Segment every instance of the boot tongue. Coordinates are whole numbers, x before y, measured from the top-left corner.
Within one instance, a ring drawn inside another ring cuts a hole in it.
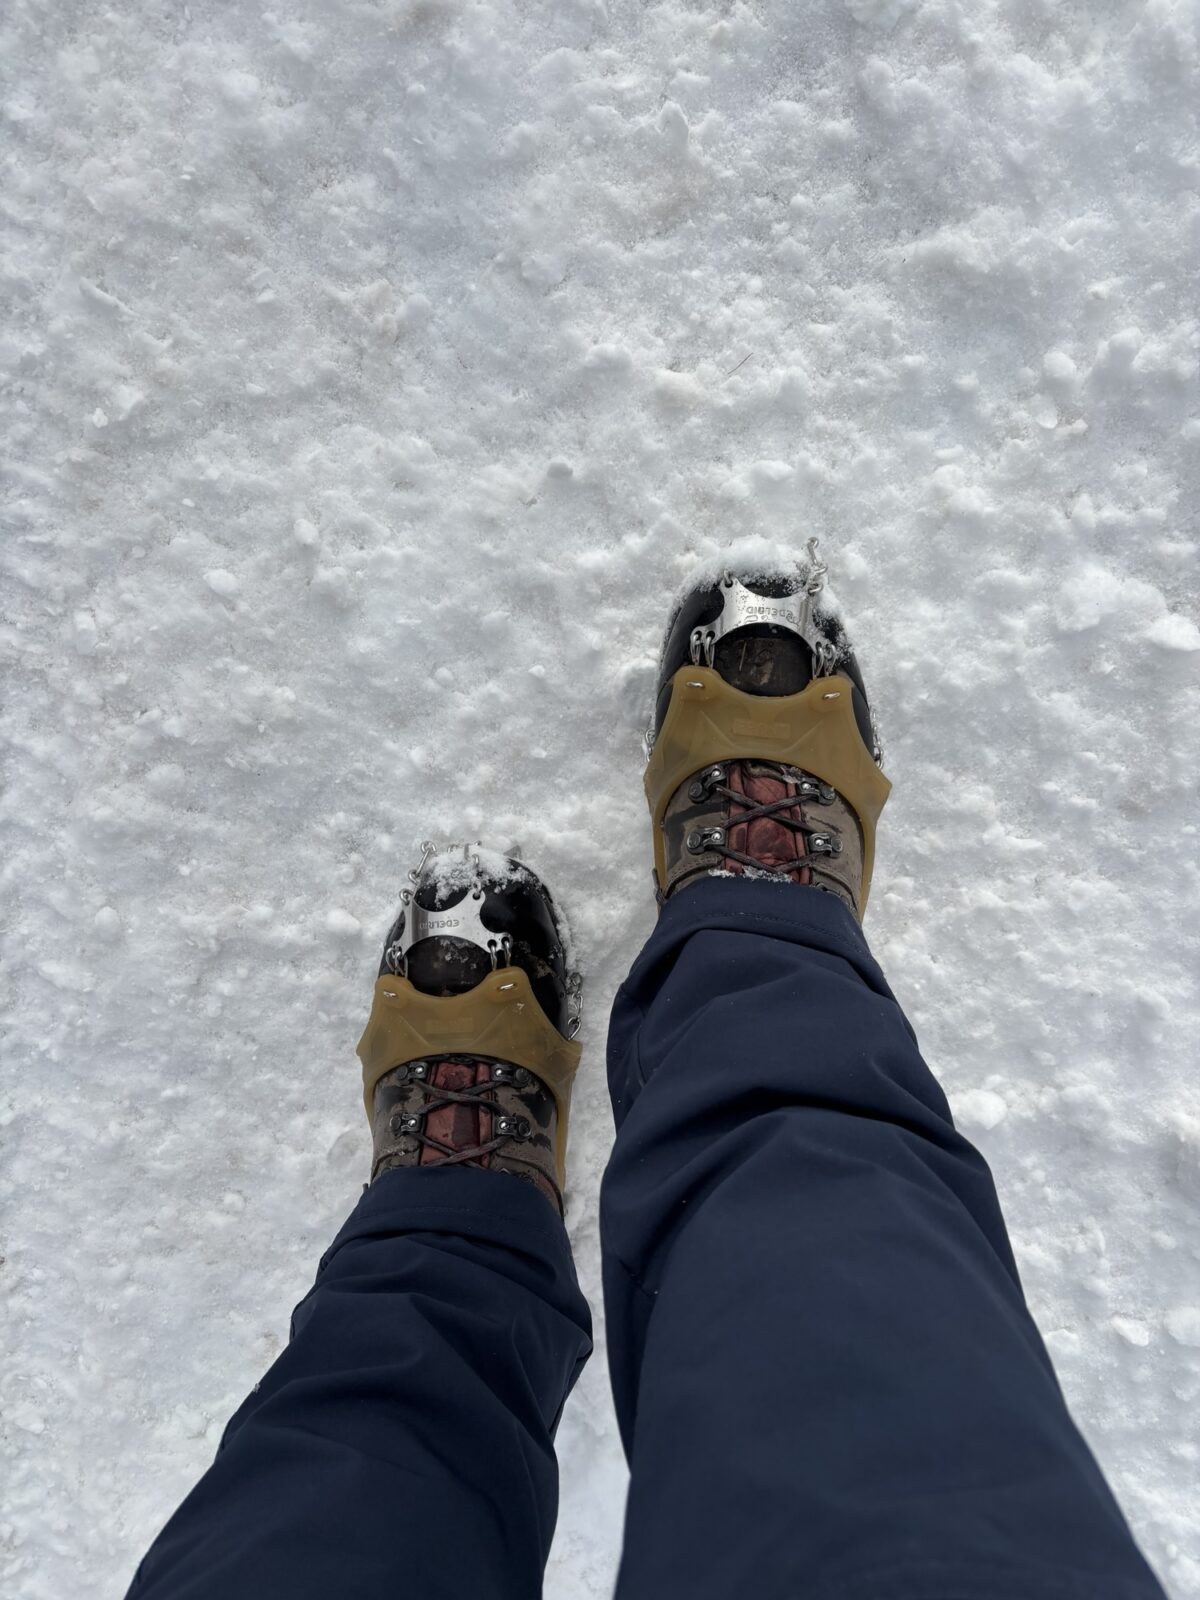
[[[739,823],[733,821],[731,807],[731,822],[728,830],[730,846],[742,854],[750,856],[767,871],[791,867],[797,858],[806,854],[804,835],[789,827],[775,816]],[[775,770],[746,762],[733,762],[728,768],[727,785],[733,792],[743,795],[750,804],[759,805],[777,801],[795,792],[796,785]],[[803,819],[799,801],[780,814],[800,823]],[[794,869],[794,881],[803,884],[811,883],[810,868]],[[740,862],[729,861],[729,870],[743,874],[746,870]]]
[[[434,1108],[427,1113],[426,1132],[429,1138],[455,1150],[477,1148],[491,1138],[491,1114],[476,1105],[453,1103]],[[429,1087],[463,1092],[491,1079],[491,1068],[487,1063],[442,1061],[434,1064]],[[435,1164],[445,1159],[438,1149],[426,1145],[421,1151],[420,1164]]]

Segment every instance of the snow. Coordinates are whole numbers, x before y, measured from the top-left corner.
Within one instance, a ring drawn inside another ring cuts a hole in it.
[[[299,0],[289,7],[8,2],[0,23],[4,733],[4,1339],[0,1585],[25,1600],[121,1590],[147,1541],[211,1456],[225,1419],[286,1338],[288,1315],[365,1176],[368,1146],[353,1057],[382,937],[423,838],[468,839],[528,857],[569,913],[587,983],[569,1217],[584,1286],[600,1311],[595,1193],[610,1138],[602,1066],[606,1005],[654,916],[638,758],[665,613],[691,566],[797,554],[815,533],[874,693],[892,779],[867,930],[932,1064],[994,1167],[1030,1298],[1075,1411],[1174,1600],[1200,1598],[1200,1087],[1196,1075],[1199,327],[1195,295],[1200,50],[1193,0],[495,0]],[[563,1507],[546,1593],[560,1600],[607,1594],[618,1549],[624,1473],[598,1354],[563,1419]]]

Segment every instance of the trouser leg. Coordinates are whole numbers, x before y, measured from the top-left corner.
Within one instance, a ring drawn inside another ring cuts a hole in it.
[[[851,915],[831,894],[766,882],[713,878],[673,898],[614,1006],[609,1073],[619,1135],[601,1197],[608,1337],[617,1411],[633,1472],[619,1600],[756,1595],[761,1600],[1057,1600],[1065,1596],[1162,1597],[1091,1455],[1070,1419],[1039,1335],[1026,1309],[990,1175],[980,1155],[954,1129],[945,1100]]]
[[[314,1287],[294,1312],[291,1343],[232,1419],[215,1462],[164,1529],[140,1567],[130,1600],[323,1600],[410,1594],[426,1600],[518,1600],[539,1595],[557,1510],[557,1475],[552,1438],[565,1399],[590,1349],[590,1314],[577,1286],[565,1231],[543,1196],[515,1177],[460,1168],[386,1172],[366,1193],[323,1260]]]

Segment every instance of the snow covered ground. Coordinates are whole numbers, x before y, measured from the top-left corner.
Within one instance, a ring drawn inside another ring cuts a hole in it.
[[[568,907],[589,978],[569,1217],[585,1285],[599,1311],[595,1192],[611,1134],[601,1068],[608,998],[652,921],[639,743],[667,600],[694,561],[795,550],[817,533],[877,701],[895,795],[884,820],[868,933],[963,1121],[993,1162],[1029,1293],[1075,1410],[1175,1600],[1200,1598],[1200,1079],[1196,1063],[1200,678],[1197,541],[1200,51],[1195,0],[297,0],[287,5],[9,0],[0,23],[0,450],[3,460],[4,1011],[0,1588],[24,1600],[121,1593],[146,1542],[210,1458],[225,1418],[285,1339],[288,1313],[362,1181],[368,1145],[354,1055],[379,942],[420,838],[465,836],[524,851]],[[618,1546],[624,1476],[599,1353],[564,1418],[562,1516],[546,1592],[556,1600],[606,1595]]]

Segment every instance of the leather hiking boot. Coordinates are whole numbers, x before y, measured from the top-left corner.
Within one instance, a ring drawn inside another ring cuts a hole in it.
[[[685,885],[712,874],[756,876],[813,887],[837,895],[861,922],[870,886],[877,821],[890,790],[862,676],[838,619],[818,604],[826,568],[817,560],[812,539],[807,562],[786,573],[763,576],[724,574],[720,580],[693,588],[673,617],[664,644],[645,782],[654,828],[656,886],[660,904]]]
[[[427,843],[384,947],[370,1019],[357,1048],[364,1069],[364,1099],[375,1142],[371,1181],[392,1168],[466,1166],[504,1172],[534,1184],[561,1213],[569,1094],[581,1048],[573,1041],[579,1026],[581,981],[570,965],[560,918],[544,885],[525,864],[462,846],[439,851]]]

